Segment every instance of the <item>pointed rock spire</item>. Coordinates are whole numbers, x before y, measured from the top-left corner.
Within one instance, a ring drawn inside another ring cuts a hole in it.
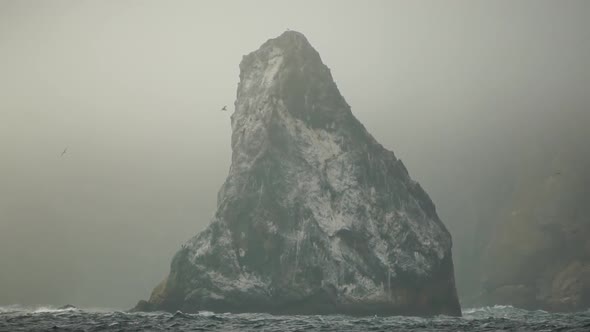
[[[367,315],[403,314],[422,315],[461,315],[455,288],[450,235],[438,217],[433,203],[418,183],[411,179],[401,161],[377,142],[354,116],[333,80],[330,71],[302,33],[288,30],[278,37],[267,41],[256,51],[244,56],[240,66],[240,78],[232,121],[232,163],[227,179],[218,194],[217,210],[209,226],[190,240],[174,257],[168,278],[154,290],[150,300],[137,306],[142,310],[252,312],[307,314],[341,313]]]

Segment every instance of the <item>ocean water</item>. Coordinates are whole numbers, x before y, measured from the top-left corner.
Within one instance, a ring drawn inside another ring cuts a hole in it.
[[[441,316],[429,318],[407,317],[353,317],[341,315],[321,316],[277,316],[266,314],[217,314],[209,312],[202,312],[197,314],[173,313],[131,313],[102,309],[67,309],[61,310],[49,307],[38,307],[6,306],[0,308],[0,331],[279,331],[283,332],[298,331],[590,331],[590,311],[563,314],[521,310],[510,306],[499,306],[471,309],[465,309],[461,318]]]

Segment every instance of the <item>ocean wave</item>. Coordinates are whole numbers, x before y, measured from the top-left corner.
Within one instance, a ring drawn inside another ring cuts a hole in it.
[[[14,305],[0,306],[0,313],[20,312],[33,313],[39,313],[56,312],[78,310],[74,308],[60,309],[53,306],[41,305],[36,306],[32,306],[20,305],[16,304]]]
[[[523,310],[514,307],[511,305],[495,305],[493,306],[488,306],[471,308],[467,308],[462,310],[463,314],[471,314],[481,312],[493,312],[511,310]]]
[[[23,311],[24,309],[25,308],[21,305],[18,305],[14,304],[12,305],[0,306],[0,313],[5,313],[19,311]]]
[[[0,306],[0,313],[20,312],[27,313],[50,313],[71,312],[80,311],[96,313],[105,313],[124,312],[120,310],[112,308],[95,307],[81,308],[76,307],[62,308],[52,305],[27,305],[13,304],[11,305]]]

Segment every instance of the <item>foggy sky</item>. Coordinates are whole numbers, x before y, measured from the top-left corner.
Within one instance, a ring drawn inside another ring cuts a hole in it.
[[[494,168],[510,168],[514,155],[557,123],[561,134],[587,127],[590,101],[590,2],[584,1],[232,1],[20,1],[0,1],[0,304],[49,304],[129,308],[139,299],[147,298],[152,288],[167,274],[171,258],[180,245],[206,226],[214,212],[217,191],[229,172],[230,154],[230,113],[218,112],[224,104],[233,112],[241,57],[288,29],[303,32],[330,69],[339,88],[354,113],[378,141],[404,161],[412,177],[420,182],[435,202],[441,219],[448,225],[454,185],[460,181],[476,181]]]

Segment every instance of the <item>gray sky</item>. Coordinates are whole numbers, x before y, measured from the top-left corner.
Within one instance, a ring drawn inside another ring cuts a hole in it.
[[[495,166],[508,167],[517,142],[531,141],[556,122],[586,128],[590,102],[590,1],[109,1],[24,1],[0,1],[0,305],[14,303],[95,306],[127,308],[143,297],[167,274],[171,257],[183,242],[203,228],[214,211],[216,193],[228,173],[230,158],[230,113],[218,112],[224,104],[233,110],[241,57],[288,28],[303,32],[331,69],[338,86],[357,116],[381,143],[403,159],[413,177],[422,183],[433,199],[445,224],[450,207],[449,187],[461,179],[472,180]]]

